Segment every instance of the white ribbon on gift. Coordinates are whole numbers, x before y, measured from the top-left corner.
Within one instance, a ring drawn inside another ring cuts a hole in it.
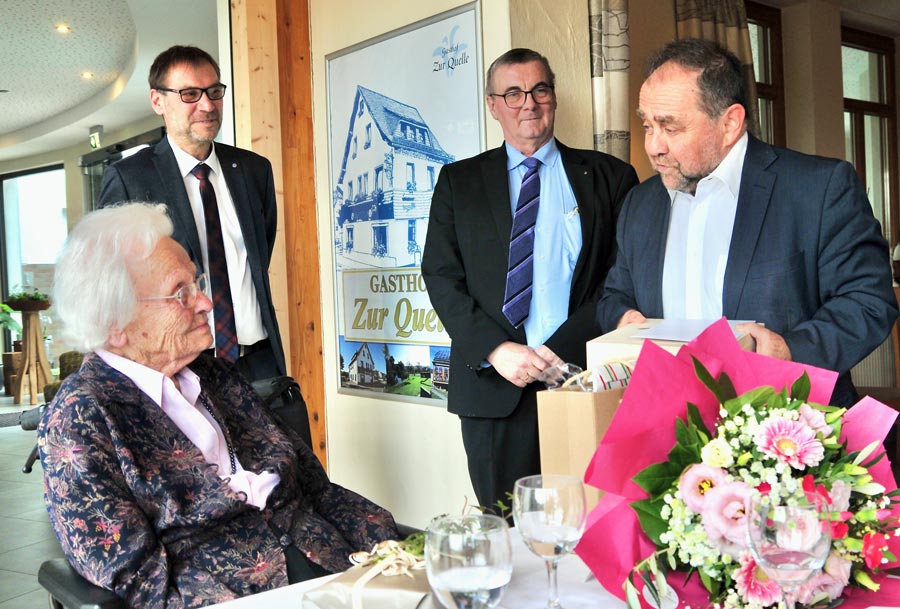
[[[350,555],[349,559],[355,565],[365,566],[374,565],[354,583],[352,589],[352,609],[363,609],[362,600],[362,590],[365,585],[379,575],[391,576],[404,575],[412,577],[411,571],[425,569],[425,559],[406,551],[400,543],[394,540],[387,540],[376,544],[370,552],[357,552]]]

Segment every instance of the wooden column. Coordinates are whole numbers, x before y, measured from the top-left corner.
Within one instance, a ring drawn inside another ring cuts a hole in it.
[[[285,346],[289,372],[299,383],[308,407],[314,452],[326,467],[324,379],[317,224],[312,146],[312,105],[309,54],[309,18],[307,0],[231,0],[231,12],[236,144],[264,155],[272,162],[279,207],[279,232],[270,272],[273,295]]]
[[[295,363],[295,375],[301,386],[309,411],[314,451],[321,461],[326,464],[325,390],[324,382],[323,337],[318,227],[315,192],[315,173],[313,147],[312,79],[310,56],[309,6],[305,0],[277,0],[278,46],[285,217],[289,301],[291,305],[290,327],[292,359]]]
[[[36,406],[38,393],[42,392],[45,385],[49,383],[51,379],[49,364],[46,355],[40,319],[40,310],[22,311],[22,343],[23,357],[21,366],[17,371],[18,376],[15,387],[14,404],[21,403],[27,377],[31,404]]]

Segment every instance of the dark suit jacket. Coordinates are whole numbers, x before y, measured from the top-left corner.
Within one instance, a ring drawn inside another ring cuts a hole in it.
[[[785,338],[794,360],[840,372],[832,400],[846,406],[856,396],[848,371],[884,340],[898,314],[892,284],[888,249],[865,193],[851,165],[843,161],[811,156],[767,145],[751,136],[744,162],[735,222],[726,270],[723,297],[723,314],[730,319],[756,320]],[[598,310],[600,324],[613,329],[625,310],[635,308],[649,318],[662,318],[662,277],[670,209],[668,193],[657,175],[634,189],[626,200],[617,228],[618,258],[610,272]]]
[[[422,272],[431,302],[452,339],[449,411],[464,416],[499,418],[507,416],[515,409],[522,391],[491,368],[480,367],[492,350],[505,340],[526,344],[525,330],[514,328],[502,313],[512,219],[505,145],[471,158],[443,166],[435,188],[422,262]],[[595,151],[572,149],[556,142],[578,205],[582,228],[583,244],[574,272],[569,303],[569,317],[545,344],[564,361],[585,365],[585,342],[601,333],[593,318],[598,293],[614,257],[614,232],[617,215],[626,193],[638,182],[633,167],[615,158]]]
[[[223,144],[215,143],[216,152],[237,213],[246,247],[250,269],[268,339],[280,374],[285,374],[286,368],[282,344],[272,300],[268,271],[274,244],[277,221],[277,211],[272,169],[268,160],[252,152]],[[198,234],[190,204],[176,160],[166,137],[154,146],[143,150],[106,168],[104,172],[98,206],[103,207],[126,201],[160,202],[166,204],[174,226],[173,238],[184,247],[198,268],[202,268],[202,253]]]

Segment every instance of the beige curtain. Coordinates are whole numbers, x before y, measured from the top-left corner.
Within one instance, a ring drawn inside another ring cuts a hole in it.
[[[747,93],[747,101],[752,115],[747,117],[748,130],[753,134],[758,136],[758,104],[751,47],[744,0],[675,0],[676,35],[679,39],[688,38],[698,38],[715,41],[733,52],[742,63]]]
[[[628,0],[589,0],[590,45],[591,49],[591,71],[593,106],[593,128],[594,148],[630,163],[629,99],[628,84],[630,64],[630,50],[628,30]]]

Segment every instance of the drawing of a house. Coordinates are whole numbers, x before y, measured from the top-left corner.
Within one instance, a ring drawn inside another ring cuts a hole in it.
[[[349,376],[350,382],[356,384],[373,384],[375,373],[374,361],[368,343],[363,343],[360,347],[354,354],[348,366]]]
[[[349,122],[342,161],[333,193],[336,250],[338,254],[338,266],[387,268],[419,265],[427,226],[431,197],[441,166],[455,159],[441,147],[418,109],[358,85]]]

